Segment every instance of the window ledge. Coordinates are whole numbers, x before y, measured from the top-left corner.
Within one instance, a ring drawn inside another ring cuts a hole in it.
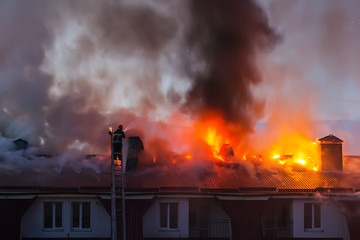
[[[159,231],[162,232],[177,232],[181,230],[177,228],[172,229],[166,228],[160,228]]]
[[[71,231],[74,232],[90,232],[93,230],[90,228],[71,228]]]
[[[62,232],[65,230],[62,228],[43,228],[42,231],[47,232]]]
[[[314,229],[316,228],[312,229],[304,229],[304,232],[324,232],[324,230],[319,228],[320,229]]]

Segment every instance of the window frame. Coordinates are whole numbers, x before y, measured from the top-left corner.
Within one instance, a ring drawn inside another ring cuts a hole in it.
[[[179,203],[177,202],[160,202],[159,205],[159,211],[160,217],[159,222],[160,226],[160,230],[165,231],[178,231],[179,229]],[[162,226],[162,205],[166,205],[166,213],[165,211],[166,217],[166,226]],[[171,206],[175,206],[176,214],[176,218],[175,223],[173,221],[172,223],[173,219],[171,216],[172,211],[171,210]],[[172,227],[173,223],[174,224],[176,223],[176,226]]]
[[[70,212],[71,210],[70,219],[70,227],[71,231],[92,231],[91,225],[91,201],[72,201],[70,205]],[[86,204],[84,203],[89,204],[89,227],[83,227],[83,205]],[[79,225],[78,227],[74,227],[74,206],[75,204],[79,204],[78,214],[79,220]]]
[[[62,231],[64,230],[63,221],[63,207],[64,205],[62,201],[44,201],[42,205],[43,215],[42,213],[43,218],[43,222],[42,223],[43,227],[43,231]],[[50,227],[46,227],[46,222],[45,224],[46,219],[45,215],[46,211],[45,212],[46,204],[50,204],[51,208],[51,215],[52,221],[51,219],[52,226]],[[57,213],[56,208],[57,204],[60,204],[61,216],[60,223],[61,221],[61,226],[57,227],[56,224]]]
[[[321,212],[321,208],[322,208],[320,203],[304,203],[304,231],[323,231],[322,226]],[[305,226],[309,224],[310,223],[305,221],[307,221],[306,211],[308,210],[310,214],[309,208],[307,209],[306,209],[310,204],[311,210],[311,215],[309,216],[311,221],[311,227],[309,227]]]

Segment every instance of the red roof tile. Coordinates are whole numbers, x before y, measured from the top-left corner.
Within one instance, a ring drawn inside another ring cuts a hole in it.
[[[269,169],[258,167],[251,172],[240,166],[234,168],[220,167],[215,165],[211,170],[202,170],[171,168],[164,169],[155,167],[145,172],[135,173],[125,175],[125,187],[127,192],[157,192],[182,193],[187,192],[192,193],[196,192],[201,193],[272,193],[310,192],[331,193],[351,192],[360,189],[360,179],[357,174],[342,172],[318,172],[302,170],[290,172],[287,172],[282,169]],[[19,169],[16,171],[7,170],[5,171],[0,169],[0,192],[99,192],[109,192],[111,179],[109,166],[104,166],[98,171],[86,168],[76,171],[70,168],[63,168],[59,170],[38,171],[27,169]]]

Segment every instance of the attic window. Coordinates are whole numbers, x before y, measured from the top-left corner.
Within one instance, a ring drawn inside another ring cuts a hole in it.
[[[90,229],[90,202],[73,202],[72,205],[72,228],[80,230],[81,229]]]
[[[160,227],[163,229],[177,229],[178,227],[178,203],[160,203]]]
[[[62,202],[44,202],[44,206],[43,204],[44,210],[44,229],[61,229],[62,227]]]
[[[321,206],[320,204],[308,203],[304,203],[304,228],[305,230],[310,229],[320,229],[321,227]]]

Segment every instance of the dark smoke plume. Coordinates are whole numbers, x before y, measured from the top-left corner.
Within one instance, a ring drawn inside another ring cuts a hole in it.
[[[265,49],[276,41],[276,35],[268,25],[267,20],[261,9],[252,1],[192,1],[145,1],[141,0],[105,1],[49,1],[35,0],[28,4],[18,1],[0,1],[0,30],[3,34],[0,43],[0,141],[7,145],[14,139],[23,138],[29,142],[30,149],[18,153],[20,158],[27,155],[58,154],[77,150],[87,153],[100,153],[109,151],[107,128],[109,123],[115,126],[120,122],[126,127],[139,118],[157,122],[161,117],[151,119],[156,114],[168,111],[170,115],[178,110],[171,104],[177,101],[184,111],[196,117],[207,111],[219,113],[228,121],[238,124],[247,130],[252,128],[252,121],[261,114],[262,103],[255,100],[251,92],[251,86],[260,82],[255,63],[257,51]],[[0,160],[9,158],[12,153],[2,155]],[[191,79],[191,87],[182,79]]]
[[[251,92],[251,86],[261,81],[256,64],[256,53],[272,46],[276,43],[278,36],[269,25],[267,17],[259,6],[252,0],[237,1],[239,0],[221,1],[214,0],[206,1],[196,0],[190,2],[191,20],[191,25],[186,36],[187,43],[189,47],[190,56],[187,64],[193,84],[186,96],[186,101],[184,105],[184,110],[196,115],[209,111],[222,115],[226,121],[237,124],[243,132],[251,131],[254,123],[262,114],[263,102],[256,100]]]

